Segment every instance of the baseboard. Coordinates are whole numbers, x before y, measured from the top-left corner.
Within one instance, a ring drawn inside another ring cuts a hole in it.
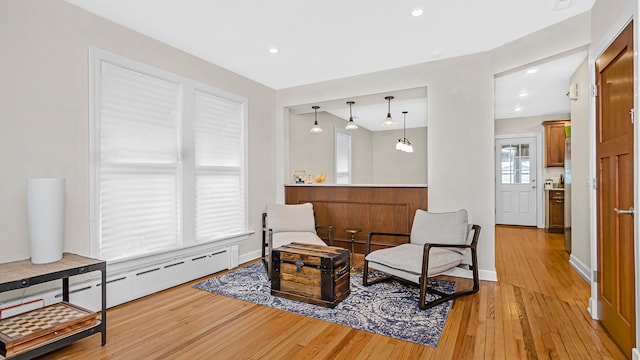
[[[588,311],[591,316],[592,319],[595,320],[599,320],[597,315],[595,311],[595,304],[592,297],[589,298],[589,303],[587,311]]]
[[[473,279],[473,274],[471,270],[469,270],[458,268],[454,268],[443,273],[443,274],[456,277],[466,278]],[[496,271],[486,270],[479,270],[478,273],[480,280],[488,281],[497,282],[497,275]]]
[[[632,359],[635,360],[640,360],[640,350],[637,348],[633,348],[632,351]]]
[[[575,269],[588,284],[591,284],[591,278],[590,274],[591,274],[590,268],[585,265],[585,264],[572,254],[570,256],[569,262],[571,266]]]
[[[493,271],[487,270],[479,270],[479,276],[481,280],[496,282],[498,281],[497,274],[497,273],[494,269]]]

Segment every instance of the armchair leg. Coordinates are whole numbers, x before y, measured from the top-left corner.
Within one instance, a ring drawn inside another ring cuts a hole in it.
[[[362,275],[363,275],[363,286],[367,286],[369,285],[368,280],[368,261],[366,260],[365,259],[364,263]]]
[[[384,281],[391,279],[394,276],[385,276],[376,278],[372,280],[369,280],[369,269],[368,262],[369,261],[365,260],[362,274],[363,276],[363,286],[368,286]],[[403,279],[399,279],[397,280],[401,280]]]
[[[441,304],[450,300],[453,300],[459,297],[471,294],[478,292],[480,287],[477,263],[477,253],[475,248],[471,248],[472,254],[473,288],[462,290],[451,294],[447,294],[427,286],[428,280],[425,278],[420,277],[420,297],[419,306],[421,310],[424,310]],[[440,297],[430,302],[426,302],[426,291]]]

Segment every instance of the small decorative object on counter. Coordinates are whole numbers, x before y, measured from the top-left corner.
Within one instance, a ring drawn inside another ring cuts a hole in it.
[[[305,183],[307,179],[307,175],[305,170],[295,170],[293,175],[294,181],[294,183],[299,184],[303,184]]]
[[[551,179],[546,179],[544,183],[544,189],[547,190],[552,189],[553,187],[553,180]]]
[[[312,174],[308,174],[307,176],[306,183],[308,184],[312,184],[314,179],[314,176]]]
[[[564,177],[561,173],[558,183],[558,188],[564,188]]]
[[[318,177],[317,176],[315,180],[316,182],[317,183],[323,183],[325,180],[326,179],[326,175],[323,173],[321,173]]]

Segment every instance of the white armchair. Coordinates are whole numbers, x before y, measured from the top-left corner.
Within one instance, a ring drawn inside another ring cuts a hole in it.
[[[267,204],[266,212],[262,214],[262,225],[263,229],[262,240],[262,260],[270,278],[272,265],[271,267],[270,257],[273,249],[294,242],[321,245],[328,245],[318,236],[317,231],[321,229],[328,233],[329,246],[333,245],[333,226],[316,226],[313,205],[314,204],[308,203],[303,204],[290,205],[278,204]]]
[[[476,249],[481,226],[468,224],[468,215],[466,210],[446,213],[432,213],[422,210],[417,210],[414,219],[411,234],[370,232],[367,237],[363,277],[363,284],[366,286],[392,278],[405,282],[419,285],[420,289],[419,307],[423,310],[464,295],[474,293],[479,290],[479,282]],[[473,287],[450,294],[446,294],[427,286],[427,278],[435,276],[461,265],[469,267],[473,274]],[[377,236],[403,236],[408,238],[409,242],[389,248],[381,249],[370,252],[371,239]],[[388,274],[386,276],[372,280],[369,279],[369,266]],[[427,303],[426,298],[426,292],[436,294],[440,298]]]

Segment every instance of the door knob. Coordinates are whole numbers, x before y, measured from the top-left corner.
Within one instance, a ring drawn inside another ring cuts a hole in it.
[[[616,208],[614,208],[614,212],[615,212],[620,215],[628,214],[629,215],[634,216],[635,212],[635,210],[633,206],[632,206],[627,210],[623,210]]]

